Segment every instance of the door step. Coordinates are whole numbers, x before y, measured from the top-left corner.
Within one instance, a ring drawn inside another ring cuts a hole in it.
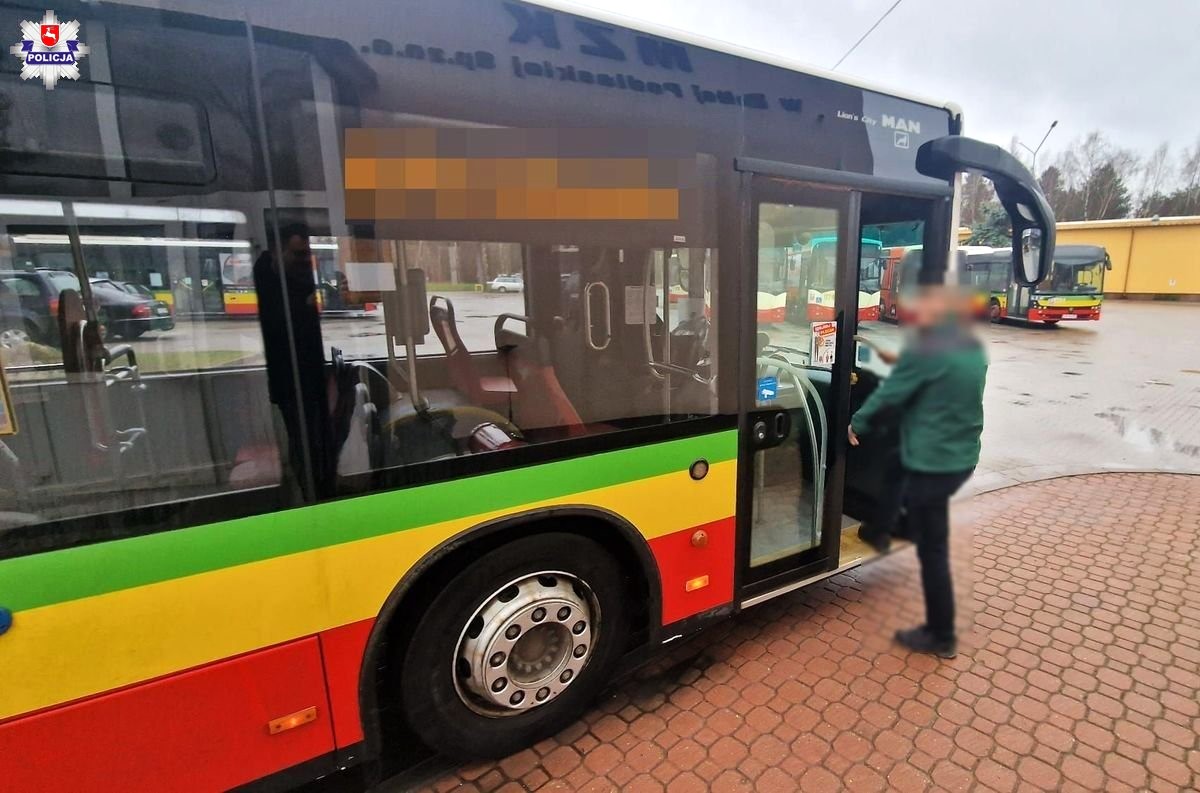
[[[839,562],[836,568],[804,579],[787,584],[771,591],[756,595],[741,602],[741,608],[747,608],[800,589],[909,547],[911,543],[901,540],[893,540],[890,549],[882,555],[857,536],[861,522],[843,514],[840,541]]]

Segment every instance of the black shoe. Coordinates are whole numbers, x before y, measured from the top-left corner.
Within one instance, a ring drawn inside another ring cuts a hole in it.
[[[887,534],[875,531],[865,524],[860,526],[857,533],[860,540],[864,542],[874,549],[878,553],[883,554],[889,550],[891,542],[891,537]]]
[[[925,626],[897,631],[894,639],[900,644],[912,652],[935,655],[942,658],[949,659],[955,658],[957,654],[956,640],[952,638],[947,640],[935,637]]]

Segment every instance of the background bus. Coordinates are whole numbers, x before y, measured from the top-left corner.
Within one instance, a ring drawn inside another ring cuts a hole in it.
[[[901,320],[901,294],[916,285],[916,278],[921,266],[921,245],[916,245],[890,247],[883,249],[884,260],[881,281],[880,301],[881,319],[895,323]]]
[[[838,242],[837,236],[822,235],[812,238],[808,244],[788,260],[788,297],[794,313],[809,321],[824,321],[835,317],[834,299],[834,269],[832,265],[836,257],[834,249]],[[862,238],[860,242],[858,282],[858,317],[860,321],[874,321],[880,318],[880,297],[884,255],[882,240]]]
[[[758,316],[763,322],[781,322],[788,320],[801,323],[832,320],[835,316],[835,266],[839,238],[824,231],[804,242],[795,240],[776,249],[776,259],[769,261],[759,277]],[[877,239],[861,238],[860,245],[858,280],[858,317],[860,321],[874,321],[880,318],[880,297],[884,258],[882,242]]]
[[[993,321],[1008,317],[1053,325],[1062,320],[1073,321],[1100,320],[1105,274],[1112,267],[1109,255],[1103,247],[1091,245],[1060,245],[1055,248],[1052,268],[1046,278],[1032,288],[1018,285],[1012,277],[1011,249],[966,249],[965,259],[960,258],[960,284],[973,288],[982,299],[986,299],[989,313]]]

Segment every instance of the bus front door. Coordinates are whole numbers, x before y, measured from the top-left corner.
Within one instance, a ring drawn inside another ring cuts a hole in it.
[[[817,276],[808,270],[817,266],[832,273],[833,301],[829,319],[814,319],[801,307],[774,314],[743,307],[742,351],[746,364],[740,370],[740,395],[745,415],[740,469],[739,550],[744,605],[837,565],[842,517],[843,435],[846,423],[857,288],[858,194],[825,190],[756,176],[752,179],[753,210],[746,242],[757,288],[744,290],[748,300],[769,289],[781,262],[788,262],[802,285]],[[817,235],[834,243],[821,245],[823,261],[810,254]],[[807,301],[807,294],[788,295],[788,299]]]
[[[1032,289],[1018,284],[1015,280],[1011,280],[1008,286],[1007,305],[1007,317],[1027,318],[1032,297]]]

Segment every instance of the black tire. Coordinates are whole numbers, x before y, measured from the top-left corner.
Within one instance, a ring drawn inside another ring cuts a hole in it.
[[[144,325],[130,323],[125,326],[124,327],[121,335],[124,339],[132,341],[137,339],[146,333],[147,329]]]
[[[508,290],[507,289],[506,287],[500,286],[501,287],[497,287],[496,291],[499,293],[506,294]]]
[[[467,565],[444,586],[423,613],[404,652],[401,672],[402,711],[410,727],[433,749],[456,758],[503,757],[564,729],[581,714],[608,681],[628,639],[625,580],[618,564],[602,546],[591,540],[572,534],[548,533],[516,540]],[[598,610],[590,658],[558,696],[540,705],[502,715],[486,715],[466,703],[472,695],[456,685],[455,674],[463,675],[458,653],[465,628],[494,593],[523,577],[542,572],[561,572],[587,584]]]

